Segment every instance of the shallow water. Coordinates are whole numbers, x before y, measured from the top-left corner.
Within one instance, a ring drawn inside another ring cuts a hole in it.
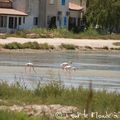
[[[93,88],[98,90],[103,89],[110,91],[116,91],[120,92],[120,53],[118,52],[77,52],[73,51],[61,52],[41,52],[37,51],[39,52],[33,52],[29,53],[19,52],[0,53],[0,81],[5,80],[11,82],[15,81],[19,81],[25,84],[27,84],[27,86],[31,86],[31,82],[32,83],[32,87],[41,80],[41,83],[46,83],[51,80],[61,80],[68,87],[74,86],[75,87],[81,87],[88,88],[89,86],[90,81],[92,81]],[[69,72],[61,70],[60,65],[63,62],[69,62],[72,61],[72,66],[74,66],[78,68],[78,70]],[[25,63],[30,62],[34,63],[35,69],[36,72],[27,70],[27,74],[25,71]]]

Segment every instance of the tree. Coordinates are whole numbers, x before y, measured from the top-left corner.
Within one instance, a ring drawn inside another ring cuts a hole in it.
[[[104,29],[107,32],[111,32],[109,33],[115,32],[120,33],[120,0],[87,0],[87,14],[86,12],[87,19],[90,25],[91,24],[94,28],[97,24],[103,31]]]

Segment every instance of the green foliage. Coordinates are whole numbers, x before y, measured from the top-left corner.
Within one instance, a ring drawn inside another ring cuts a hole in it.
[[[25,31],[21,30],[23,31],[18,31],[14,34],[19,37],[19,36],[26,37],[26,31]]]
[[[43,28],[42,29],[40,28],[37,28],[29,30],[29,33],[34,33],[38,34],[40,38],[47,38],[48,34],[49,31],[47,29]]]
[[[0,111],[0,120],[46,120],[45,117],[29,117],[27,114],[23,113],[18,113],[7,111]]]
[[[23,30],[19,31],[19,30],[13,33],[10,33],[6,34],[6,37],[20,37],[25,38],[27,33],[28,32]]]
[[[83,38],[90,39],[120,39],[120,35],[118,34],[114,34],[108,35],[106,31],[107,30],[109,29],[102,28],[99,24],[100,29],[99,27],[99,29],[95,29],[96,22],[94,22],[94,25],[93,23],[94,20],[93,20],[93,16],[90,17],[89,13],[87,13],[88,17],[88,21],[89,20],[91,27],[90,25],[84,32],[76,33],[78,34],[71,32],[73,31],[68,31],[68,30],[64,28],[58,29],[53,29],[37,28],[29,30],[22,31],[18,31],[14,33],[11,33],[0,36],[0,38],[3,37],[3,38],[12,37],[30,38],[34,38],[32,39],[39,38],[66,38],[81,39],[85,39]],[[28,48],[38,49],[38,45],[35,44],[37,43],[28,42],[30,43],[24,45]],[[41,44],[40,46],[40,50],[42,45],[44,46],[46,44]],[[53,47],[52,45],[50,49],[53,49]],[[96,17],[94,17],[94,19],[96,19]],[[90,21],[92,21],[91,23]]]
[[[2,45],[0,46],[6,49],[42,49],[45,50],[54,49],[56,48],[52,45],[48,45],[47,43],[41,44],[40,44],[37,42],[28,42],[21,44],[22,43],[13,42],[12,43],[4,44],[6,45]]]
[[[73,50],[74,50],[78,47],[72,44],[66,44],[62,43],[59,47],[62,49]]]
[[[54,104],[71,105],[76,106],[80,108],[80,110],[84,110],[85,109],[87,104],[89,105],[87,101],[91,99],[91,103],[90,101],[92,111],[97,111],[101,113],[105,112],[106,110],[110,112],[120,111],[119,100],[120,102],[120,94],[115,92],[113,93],[109,93],[105,91],[95,91],[87,89],[77,88],[65,88],[63,84],[61,82],[53,81],[49,83],[45,85],[46,84],[41,84],[39,83],[36,88],[32,90],[28,90],[26,89],[18,83],[17,83],[13,85],[9,85],[6,83],[0,83],[0,99],[6,100],[10,105],[11,104],[20,104],[24,103],[31,104]],[[92,91],[92,98],[91,96],[91,92],[89,91]],[[7,102],[3,104],[8,104]]]
[[[39,44],[39,49],[47,50],[51,49],[55,49],[56,48],[52,45],[49,45],[46,43],[42,44]]]
[[[120,42],[117,42],[113,43],[113,45],[118,46],[120,46]]]
[[[57,96],[61,96],[62,92],[64,91],[64,87],[63,86],[60,82],[56,81],[53,81],[43,86],[39,83],[37,86],[37,87],[34,92],[35,95],[40,96],[43,100],[44,98],[47,99],[49,97],[55,97],[56,99]]]
[[[9,49],[22,49],[23,48],[21,43],[13,42],[14,43],[9,43],[4,45],[4,48]]]
[[[85,30],[85,31],[80,33],[79,36],[82,38],[99,38],[100,34],[91,26],[90,27]]]
[[[27,120],[28,117],[26,115],[22,114],[19,113],[19,114],[11,112],[5,111],[0,111],[0,120]]]
[[[5,36],[5,38],[8,37],[15,37],[30,38],[75,38],[76,35],[72,32],[71,32],[64,28],[58,29],[53,29],[39,28],[34,28],[34,29],[22,31],[18,31],[14,33],[10,33]]]
[[[23,43],[22,47],[23,45],[23,48],[35,49],[39,49],[39,44],[36,42],[25,42],[27,43]]]
[[[15,84],[8,85],[6,82],[2,82],[1,84],[0,82],[0,99],[13,100],[14,101],[15,99],[15,103],[19,103],[19,101],[18,100],[22,98],[23,102],[25,97],[26,100],[27,98],[26,97],[27,95],[29,99],[29,94],[31,96],[32,93],[28,90],[25,89],[25,86],[21,86],[17,81]]]
[[[53,33],[55,37],[64,38],[74,38],[75,36],[75,34],[73,32],[69,31],[67,29],[61,28],[63,29],[54,29],[49,31]]]
[[[53,37],[61,37],[59,38],[64,37],[68,34],[69,34],[69,31],[66,29],[49,29],[51,30],[47,29],[45,29],[41,28],[43,29],[39,28],[37,29],[33,29],[29,32],[40,34],[38,35],[42,38]]]
[[[45,28],[35,28],[28,31],[31,33],[37,33],[41,35],[41,34],[45,34],[49,31]]]
[[[87,18],[89,22],[89,24],[91,24],[95,27],[97,24],[99,27],[99,29],[103,29],[101,30],[107,32],[105,33],[109,32],[111,33],[111,32],[115,31],[119,33],[120,33],[120,1],[118,0],[88,0],[87,3]]]

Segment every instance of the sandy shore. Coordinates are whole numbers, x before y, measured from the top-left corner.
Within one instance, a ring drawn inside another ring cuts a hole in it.
[[[110,39],[106,40],[98,39],[97,40],[93,39],[74,39],[58,38],[42,38],[36,39],[22,38],[18,38],[10,37],[6,39],[0,39],[0,44],[4,44],[8,43],[15,42],[23,43],[31,41],[31,42],[35,41],[39,43],[47,43],[51,45],[57,46],[61,44],[61,43],[68,44],[72,44],[82,47],[89,46],[95,48],[93,47],[98,48],[99,48],[107,46],[109,48],[119,48],[119,46],[114,46],[113,43],[116,42],[120,42],[120,40],[108,40]]]

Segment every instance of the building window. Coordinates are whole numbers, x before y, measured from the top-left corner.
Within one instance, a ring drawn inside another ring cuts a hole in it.
[[[19,25],[21,25],[21,17],[19,17]]]
[[[54,4],[54,0],[50,0],[50,4]]]
[[[0,16],[0,27],[6,27],[7,25],[7,16]]]
[[[13,28],[13,17],[9,17],[9,28]]]
[[[33,22],[34,25],[38,25],[38,17],[34,17]]]
[[[23,17],[23,23],[25,23],[25,17]]]
[[[15,28],[13,29],[17,28],[17,17],[9,17],[9,28],[13,28],[11,29]]]
[[[61,4],[64,5],[65,5],[65,0],[61,0]]]
[[[68,25],[67,24],[67,17],[65,15],[64,20],[64,26]]]

